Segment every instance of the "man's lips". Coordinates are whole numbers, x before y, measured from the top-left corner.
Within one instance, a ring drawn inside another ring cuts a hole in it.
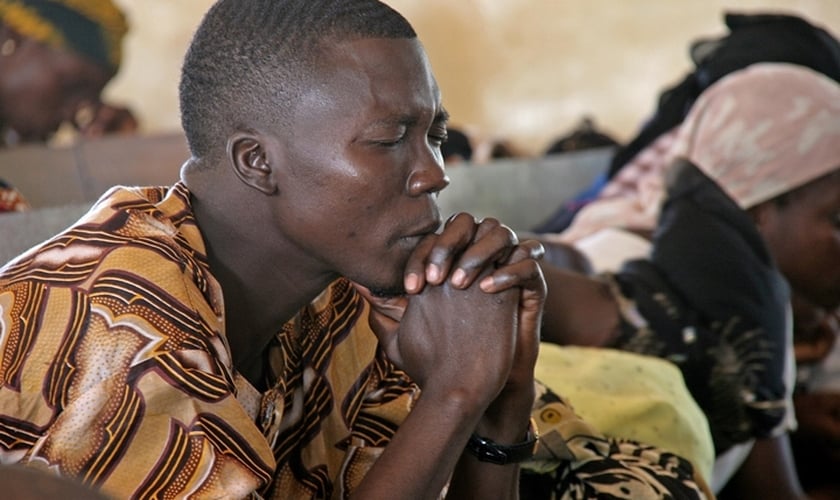
[[[400,241],[411,246],[412,250],[424,237],[437,231],[442,223],[441,220],[436,218],[412,230],[408,231],[408,234],[400,238]]]
[[[417,229],[412,231],[406,236],[407,238],[422,237],[435,232],[439,228],[441,224],[441,220],[436,218],[428,222],[421,226]]]

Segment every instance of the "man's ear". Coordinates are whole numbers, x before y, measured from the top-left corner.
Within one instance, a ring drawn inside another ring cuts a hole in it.
[[[234,172],[241,181],[267,195],[271,195],[277,192],[278,188],[273,169],[269,162],[264,145],[256,134],[244,132],[238,132],[228,138],[226,149],[227,157]]]

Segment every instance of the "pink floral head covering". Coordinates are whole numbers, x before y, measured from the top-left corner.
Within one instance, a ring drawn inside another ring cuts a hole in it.
[[[801,66],[781,63],[760,63],[730,74],[707,89],[696,102],[683,124],[674,151],[675,155],[690,160],[711,178],[740,206],[746,209],[785,193],[840,168],[840,85],[826,76]]]

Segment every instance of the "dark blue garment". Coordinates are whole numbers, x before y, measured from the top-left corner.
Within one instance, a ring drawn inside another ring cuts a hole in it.
[[[674,178],[653,239],[651,259],[628,261],[615,277],[624,295],[633,300],[648,327],[640,328],[625,321],[618,342],[614,347],[669,359],[681,369],[689,390],[707,417],[717,453],[721,453],[733,445],[754,438],[767,437],[781,423],[786,411],[785,361],[788,355],[787,317],[790,297],[789,287],[774,262],[752,219],[711,180],[692,164],[683,161],[674,166]]]

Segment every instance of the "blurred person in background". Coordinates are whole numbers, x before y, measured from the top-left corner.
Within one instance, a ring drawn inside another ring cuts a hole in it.
[[[597,126],[593,117],[589,115],[585,115],[575,127],[570,131],[554,139],[545,150],[544,155],[551,155],[584,150],[619,146],[619,142],[610,134],[602,130]]]
[[[451,127],[447,131],[447,139],[441,144],[441,151],[445,164],[449,166],[461,163],[469,163],[472,158],[473,151],[471,139],[465,132],[457,128]]]
[[[0,149],[27,143],[44,143],[49,141],[62,125],[67,124],[81,136],[87,138],[112,133],[136,131],[138,124],[131,110],[103,102],[101,95],[105,86],[118,72],[122,55],[121,45],[128,28],[124,14],[109,0],[72,1],[68,0],[0,0]],[[20,211],[28,207],[23,197],[10,186],[0,180],[0,211]]]

